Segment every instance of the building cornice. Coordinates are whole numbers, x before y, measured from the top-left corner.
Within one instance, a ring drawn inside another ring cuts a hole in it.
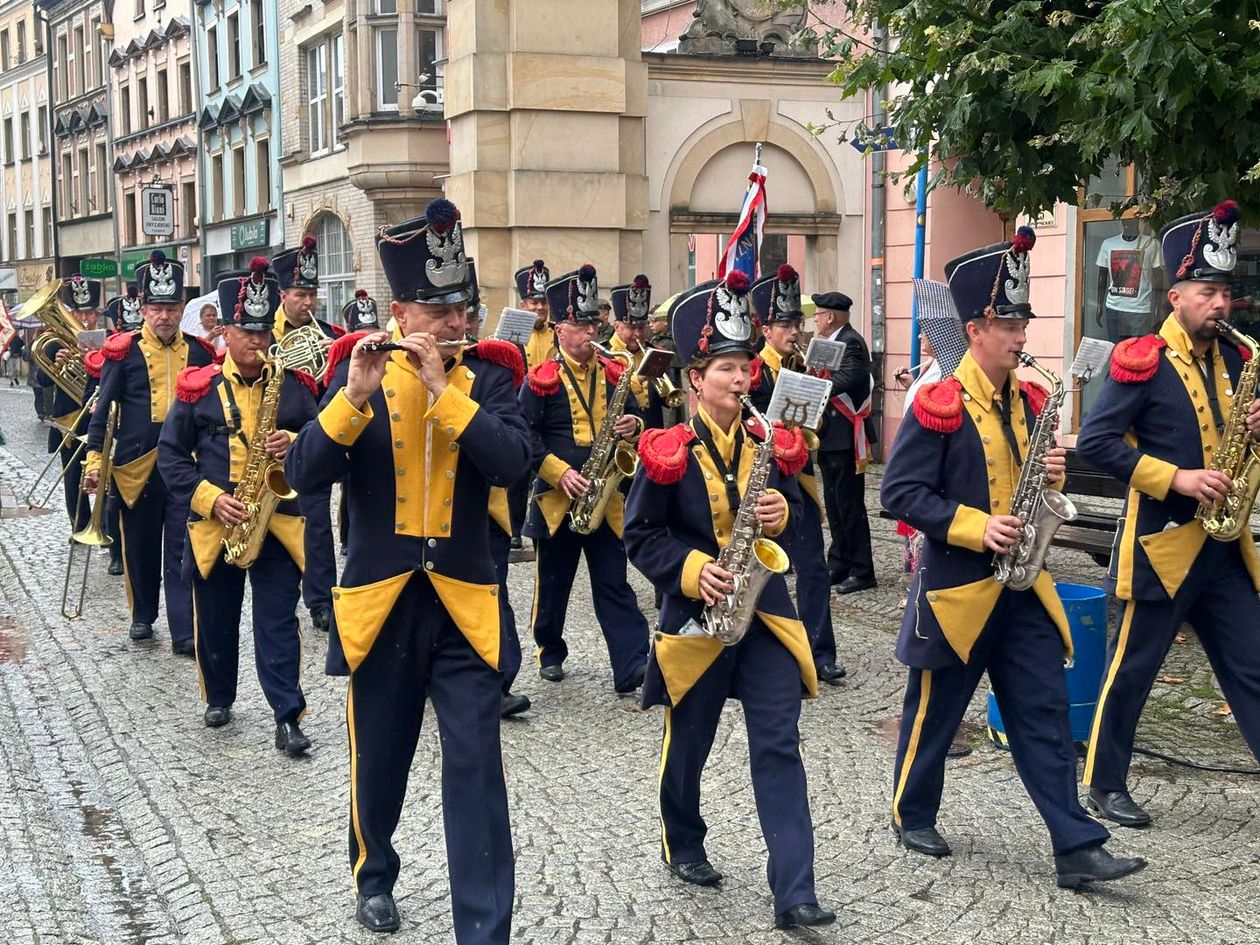
[[[799,85],[803,82],[822,80],[834,71],[835,63],[827,60],[816,59],[763,57],[692,55],[644,52],[641,60],[648,66],[648,79],[701,82],[712,84],[728,84],[732,82],[749,82],[761,85]]]
[[[14,84],[25,81],[34,76],[47,74],[47,55],[42,55],[36,58],[30,59],[18,66],[0,72],[0,88],[6,88]]]

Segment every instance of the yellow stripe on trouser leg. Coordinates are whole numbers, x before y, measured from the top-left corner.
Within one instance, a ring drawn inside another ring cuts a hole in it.
[[[198,645],[199,635],[199,625],[197,601],[197,595],[194,588],[191,592],[193,616],[194,650],[194,659],[200,694],[202,701],[208,703],[208,694],[201,666],[201,652]]]
[[[542,543],[535,540],[535,587],[532,604],[530,627],[530,633],[534,635],[534,628],[536,624],[538,613],[541,583],[540,576],[540,564],[542,553]],[[542,647],[535,646],[535,657],[536,665],[541,666]]]
[[[893,801],[893,821],[898,827],[902,826],[899,805],[916,755],[922,732],[923,725],[930,699],[932,675],[930,670],[921,670],[920,675],[920,691],[919,704],[903,760]]]
[[[354,684],[353,675],[347,688],[347,727],[349,735],[350,759],[350,797],[352,826],[358,847],[358,857],[352,869],[357,888],[357,880],[358,874],[367,857],[366,845],[361,830],[358,808],[357,757],[357,743],[353,704],[353,690]]]
[[[128,564],[126,532],[125,523],[125,515],[120,509],[119,522],[119,533],[122,555],[124,583],[129,611],[134,612],[134,599],[130,571]]]
[[[1117,640],[1116,651],[1108,670],[1096,707],[1092,724],[1085,766],[1081,782],[1087,787],[1091,786],[1096,753],[1096,748],[1103,714],[1108,697],[1126,650],[1132,622],[1137,602],[1130,600],[1126,604]]]
[[[672,865],[672,857],[667,837],[667,832],[663,813],[660,809],[660,797],[671,741],[671,722],[672,710],[669,706],[664,709],[664,733],[658,773],[658,814],[661,824],[662,849],[666,863]]]

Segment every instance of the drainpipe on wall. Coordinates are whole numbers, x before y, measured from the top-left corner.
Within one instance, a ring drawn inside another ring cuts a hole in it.
[[[886,329],[885,306],[885,262],[886,184],[884,178],[886,167],[886,151],[881,149],[871,154],[870,256],[871,260],[870,285],[870,340],[873,372],[875,381],[872,397],[872,416],[877,429],[883,429],[883,369]],[[872,115],[874,128],[883,128],[887,118],[883,102],[887,97],[887,89],[872,90]],[[875,45],[881,56],[887,53],[887,33],[881,26],[874,30]],[[878,458],[882,458],[881,444],[874,449]]]
[[[200,36],[203,26],[199,5],[193,2],[191,11],[192,19],[190,34],[190,57],[194,118],[196,129],[197,149],[194,182],[197,206],[196,214],[199,250],[199,270],[194,274],[203,294],[209,291],[208,287],[210,280],[205,222],[206,212],[205,182],[208,176],[208,171],[203,163],[206,157],[206,146],[204,130],[200,121],[201,114],[200,106],[203,102],[200,84],[201,73],[200,48]]]
[[[109,189],[109,202],[112,208],[111,217],[115,262],[117,269],[116,276],[118,295],[125,295],[121,251],[120,226],[118,208],[115,203],[116,193],[113,185],[114,147],[114,112],[111,88],[111,83],[107,82],[105,86],[106,104],[106,126],[107,146],[106,159],[111,178]],[[97,41],[101,38],[109,39],[112,45],[114,29],[111,19],[105,19],[100,26],[100,35]],[[112,16],[112,4],[104,11],[107,17]]]

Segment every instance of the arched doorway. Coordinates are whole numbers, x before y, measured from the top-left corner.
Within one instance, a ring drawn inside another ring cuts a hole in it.
[[[318,241],[320,272],[320,288],[318,294],[326,321],[336,324],[342,324],[342,309],[353,297],[355,289],[354,257],[352,240],[341,218],[334,212],[324,211],[314,218],[309,229]]]

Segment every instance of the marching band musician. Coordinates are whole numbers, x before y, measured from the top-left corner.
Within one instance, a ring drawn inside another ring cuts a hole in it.
[[[159,588],[165,587],[167,617],[173,653],[194,656],[191,590],[180,577],[188,504],[168,488],[156,466],[158,436],[175,397],[177,374],[187,366],[205,367],[214,360],[213,348],[194,336],[180,331],[185,274],[183,265],[155,249],[147,262],[137,267],[136,276],[144,323],[140,330],[116,333],[106,340],[97,406],[89,426],[84,491],[95,491],[99,480],[102,448],[110,405],[117,402],[119,416],[114,449],[113,482],[121,500],[120,530],[126,587],[132,615],[129,637],[136,641],[150,639],[158,612]]]
[[[190,509],[183,576],[192,586],[195,620],[195,654],[205,707],[204,724],[214,729],[229,723],[237,691],[240,623],[247,572],[253,591],[252,616],[255,659],[259,682],[276,721],[275,747],[293,758],[305,754],[311,744],[298,725],[306,705],[300,684],[300,632],[296,615],[304,554],[303,523],[298,499],[284,496],[266,521],[253,520],[263,534],[255,561],[243,566],[224,559],[224,540],[231,529],[251,519],[245,500],[257,504],[262,492],[238,495],[238,487],[252,464],[281,463],[299,429],[316,414],[315,380],[266,360],[280,291],[263,258],[257,258],[246,275],[227,277],[218,283],[220,323],[224,328],[226,355],[222,364],[186,368],[177,379],[177,401],[164,423],[159,445],[159,471],[172,492]],[[258,456],[254,440],[259,424],[269,421],[271,430],[265,441],[265,456]],[[274,406],[267,403],[276,371],[284,371]]]
[[[309,234],[303,237],[301,246],[275,256],[271,263],[281,292],[281,304],[276,313],[273,334],[277,343],[292,330],[313,325],[323,337],[321,342],[326,348],[345,333],[345,329],[314,317],[318,302],[319,276],[318,246],[315,237]],[[331,589],[336,582],[336,561],[331,518],[331,491],[318,494],[303,494],[301,504],[305,517],[306,561],[302,579],[303,600],[310,613],[313,625],[321,631],[328,631],[332,606]]]
[[[631,283],[614,287],[610,292],[609,300],[613,321],[611,328],[612,333],[608,346],[610,350],[627,352],[632,356],[631,369],[638,371],[645,354],[645,339],[651,299],[651,284],[645,275],[639,274]],[[651,380],[637,377],[631,381],[631,388],[638,405],[638,412],[646,428],[660,428],[664,426],[664,403]]]
[[[1260,621],[1260,566],[1249,523],[1231,540],[1210,540],[1195,510],[1223,498],[1232,485],[1228,473],[1210,468],[1218,454],[1255,448],[1246,442],[1260,432],[1260,399],[1251,402],[1245,413],[1245,429],[1226,429],[1247,352],[1218,338],[1218,328],[1231,311],[1231,286],[1239,236],[1238,205],[1228,200],[1212,209],[1175,220],[1160,233],[1172,311],[1156,334],[1123,341],[1112,352],[1110,376],[1082,426],[1077,447],[1079,456],[1130,486],[1107,578],[1107,589],[1125,604],[1109,648],[1108,666],[1095,714],[1083,780],[1089,787],[1088,803],[1100,816],[1124,826],[1148,825],[1151,817],[1129,796],[1127,778],[1138,718],[1174,637],[1183,622],[1192,624],[1249,747],[1260,758],[1260,658],[1254,636]]]
[[[686,883],[715,886],[723,877],[708,861],[704,845],[707,828],[700,811],[700,778],[727,698],[742,701],[748,735],[753,791],[768,852],[768,878],[774,897],[775,925],[780,928],[830,924],[836,916],[818,905],[814,884],[814,841],[798,727],[802,692],[815,697],[818,688],[810,647],[781,575],[772,576],[757,601],[754,622],[743,639],[729,647],[698,629],[705,608],[733,592],[735,576],[715,564],[720,549],[733,539],[732,527],[750,478],[756,446],[773,432],[775,443],[767,491],[756,499],[756,518],[767,537],[781,535],[801,502],[793,478],[809,454],[799,431],[767,431],[743,422],[740,395],[749,389],[752,333],[745,274],[735,271],[723,282],[707,282],[681,295],[672,308],[673,333],[700,409],[689,423],[645,433],[639,444],[641,464],[629,494],[625,537],[631,560],[665,595],[642,695],[643,706],[666,706],[659,785],[662,857],[668,868]]]
[[[351,761],[350,858],[358,894],[356,919],[372,931],[394,931],[400,922],[392,894],[400,864],[390,840],[398,823],[427,696],[433,702],[441,735],[444,820],[456,941],[462,945],[508,942],[514,890],[513,852],[499,739],[502,650],[497,582],[488,549],[487,505],[490,485],[505,486],[519,478],[529,465],[529,438],[514,393],[525,369],[516,346],[491,340],[460,350],[470,289],[458,210],[447,200],[435,200],[421,217],[381,230],[377,247],[392,293],[393,340],[402,350],[374,352],[365,345],[390,340],[385,331],[344,339],[329,353],[331,378],[317,421],[306,426],[287,455],[289,482],[302,493],[345,480],[351,539],[341,585],[334,592],[334,621],[351,670],[347,706]]]
[[[563,634],[567,609],[581,555],[585,552],[595,613],[609,652],[615,692],[632,693],[643,681],[648,649],[648,627],[626,578],[626,554],[622,543],[623,497],[618,491],[608,501],[603,521],[587,536],[574,531],[568,515],[572,502],[591,487],[581,472],[600,431],[625,361],[600,357],[592,345],[598,327],[596,267],[588,264],[548,284],[547,298],[555,325],[560,354],[530,369],[527,384],[520,389],[520,403],[532,436],[534,465],[538,474],[524,531],[534,542],[537,554],[533,628],[541,679],[560,683],[568,650]],[[626,410],[612,429],[618,438],[636,438],[642,427],[631,397],[626,398]]]
[[[116,297],[108,302],[104,311],[108,322],[112,327],[112,334],[131,331],[141,328],[144,323],[141,302],[136,284],[129,281],[125,295]],[[106,525],[107,533],[111,540],[107,573],[113,576],[122,576],[124,572],[120,530],[119,526],[122,502],[115,487],[111,487],[107,494]],[[105,356],[100,352],[102,365]]]
[[[796,479],[803,495],[802,511],[791,524],[792,548],[796,579],[796,598],[801,617],[810,638],[818,679],[836,686],[846,675],[845,667],[837,664],[835,640],[830,605],[830,584],[823,533],[823,502],[814,465],[814,458],[811,454]],[[794,267],[784,264],[776,273],[754,282],[750,291],[751,306],[760,323],[765,342],[759,357],[753,362],[751,400],[763,412],[768,408],[778,376],[782,370],[803,370],[803,364],[790,366],[796,358],[803,325],[799,276]]]
[[[542,259],[535,259],[531,265],[518,269],[514,275],[520,308],[534,314],[536,319],[532,333],[525,345],[525,357],[527,369],[535,368],[554,357],[556,353],[556,340],[555,333],[548,320],[549,310],[547,299],[547,291],[550,280],[550,272]]]
[[[1069,726],[1066,681],[1060,668],[1072,651],[1067,619],[1049,572],[1043,570],[1030,590],[1015,591],[994,580],[993,556],[1016,547],[1022,536],[1020,520],[1007,513],[1029,448],[1029,432],[1048,393],[1036,384],[1021,384],[1014,373],[1033,312],[1029,303],[1031,228],[1021,226],[1013,241],[980,248],[945,264],[949,289],[970,346],[953,377],[921,387],[901,427],[884,474],[881,496],[885,509],[926,536],[919,570],[914,577],[895,655],[910,668],[895,765],[892,811],[894,829],[905,848],[934,857],[948,856],[951,849],[935,828],[943,786],[946,754],[981,676],[987,671],[1006,725],[1012,758],[1023,783],[1050,832],[1059,886],[1077,889],[1133,873],[1145,866],[1144,860],[1113,858],[1103,847],[1109,832],[1082,809],[1077,796],[1076,755]],[[1047,486],[1061,489],[1065,468],[1065,451],[1055,446],[1044,455]]]
[[[354,298],[343,307],[342,316],[348,332],[365,331],[375,331],[380,329],[379,310],[377,303],[370,295],[366,289],[357,289]]]
[[[81,489],[82,475],[81,454],[76,455],[79,442],[72,437],[62,446],[67,430],[80,438],[86,433],[90,417],[84,414],[71,432],[70,427],[82,410],[83,404],[78,402],[41,369],[36,372],[34,384],[39,389],[53,388],[47,451],[50,455],[61,447],[59,461],[64,474],[62,479],[67,513],[74,533],[85,527],[90,517],[90,504]],[[77,274],[62,282],[58,294],[59,302],[71,312],[84,331],[96,331],[100,319],[102,284]],[[75,355],[55,341],[47,347],[59,366],[64,364]],[[84,364],[87,380],[84,395],[85,403],[97,387],[92,366]]]

